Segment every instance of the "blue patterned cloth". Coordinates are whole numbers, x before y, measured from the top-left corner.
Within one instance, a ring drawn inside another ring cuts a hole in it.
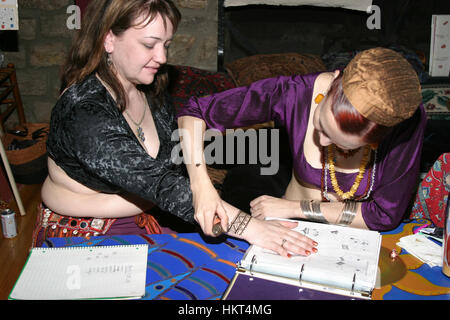
[[[146,294],[142,299],[153,300],[213,300],[221,298],[236,271],[236,264],[242,257],[248,247],[246,242],[228,238],[224,241],[218,242],[205,242],[198,233],[180,233],[178,234],[142,235],[103,236],[93,237],[88,240],[84,238],[51,238],[44,242],[43,247],[103,246],[139,244],[148,244],[149,256],[147,263]]]
[[[236,271],[236,263],[241,260],[249,246],[247,242],[231,238],[222,238],[218,239],[204,238],[197,233],[179,233],[177,234],[143,235],[100,236],[88,239],[82,238],[51,238],[44,242],[43,247],[103,246],[139,244],[148,244],[148,254],[146,282],[146,293],[143,299],[150,300],[219,300],[227,288]],[[450,279],[443,274],[440,267],[431,267],[416,260],[404,259],[407,271],[403,278],[395,283],[387,284],[379,289],[375,298],[387,300],[436,300],[450,300]],[[403,223],[397,228],[388,232],[382,232],[383,238],[382,247],[391,250],[390,245],[396,243],[400,237],[411,234],[414,229],[430,221],[422,220],[414,220],[407,223]],[[405,250],[401,249],[400,256],[409,255]],[[404,284],[405,279],[414,279]],[[416,284],[416,279],[424,279]]]

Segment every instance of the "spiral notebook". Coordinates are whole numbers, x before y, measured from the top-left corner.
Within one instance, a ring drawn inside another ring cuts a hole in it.
[[[129,299],[143,297],[145,293],[148,247],[147,245],[122,245],[118,246],[71,247],[55,248],[33,248],[30,253],[21,273],[10,294],[9,299],[26,300],[58,300],[81,299]]]
[[[340,299],[345,297],[363,299],[369,299],[376,283],[381,242],[381,236],[379,232],[340,226],[302,221],[298,221],[298,225],[294,230],[309,237],[318,242],[318,253],[307,256],[294,256],[290,258],[283,257],[274,252],[255,245],[250,246],[243,258],[238,264],[236,273],[222,299],[263,299],[267,298],[276,299],[323,299]]]

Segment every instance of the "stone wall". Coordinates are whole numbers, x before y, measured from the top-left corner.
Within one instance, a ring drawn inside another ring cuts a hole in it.
[[[17,77],[26,115],[27,121],[32,122],[49,122],[51,110],[58,98],[60,82],[59,80],[60,68],[70,48],[72,38],[76,30],[70,30],[67,26],[67,20],[72,12],[67,13],[67,8],[74,4],[74,0],[19,0],[19,52],[4,52],[7,63],[15,63],[17,70]],[[217,0],[174,0],[182,14],[183,18],[169,52],[169,63],[174,64],[188,65],[209,70],[216,70],[217,34]],[[14,124],[17,118],[14,114],[9,120],[8,125]]]

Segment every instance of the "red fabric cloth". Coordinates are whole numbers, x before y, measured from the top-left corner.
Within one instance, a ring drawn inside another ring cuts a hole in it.
[[[450,190],[450,153],[443,153],[437,160],[422,181],[419,186],[411,213],[410,218],[417,219],[425,218],[430,220],[438,227],[443,227],[445,219],[445,211],[448,197]]]
[[[83,15],[83,14],[90,0],[76,0],[76,5],[80,7],[81,13],[82,17]]]
[[[162,230],[159,224],[153,216],[144,212],[137,216],[126,217],[122,218],[94,218],[72,217],[60,215],[54,212],[41,203],[38,207],[36,222],[32,238],[32,243],[33,247],[40,246],[47,238],[62,237],[84,237],[88,238],[92,236],[103,235],[134,234],[161,234]]]
[[[177,111],[181,109],[188,101],[193,96],[200,97],[227,90],[236,87],[230,75],[225,72],[217,72],[209,71],[189,66],[177,65],[167,65],[170,82],[168,87],[168,91],[171,95],[173,99],[173,103]]]

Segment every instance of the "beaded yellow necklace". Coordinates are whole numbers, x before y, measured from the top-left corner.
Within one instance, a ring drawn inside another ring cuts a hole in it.
[[[334,145],[329,145],[328,148],[327,161],[330,173],[331,183],[336,194],[343,200],[347,200],[353,198],[364,176],[365,170],[370,158],[370,154],[371,150],[370,146],[365,146],[363,157],[359,168],[359,172],[355,179],[355,181],[349,191],[344,193],[340,188],[337,181],[335,168],[334,157]]]

